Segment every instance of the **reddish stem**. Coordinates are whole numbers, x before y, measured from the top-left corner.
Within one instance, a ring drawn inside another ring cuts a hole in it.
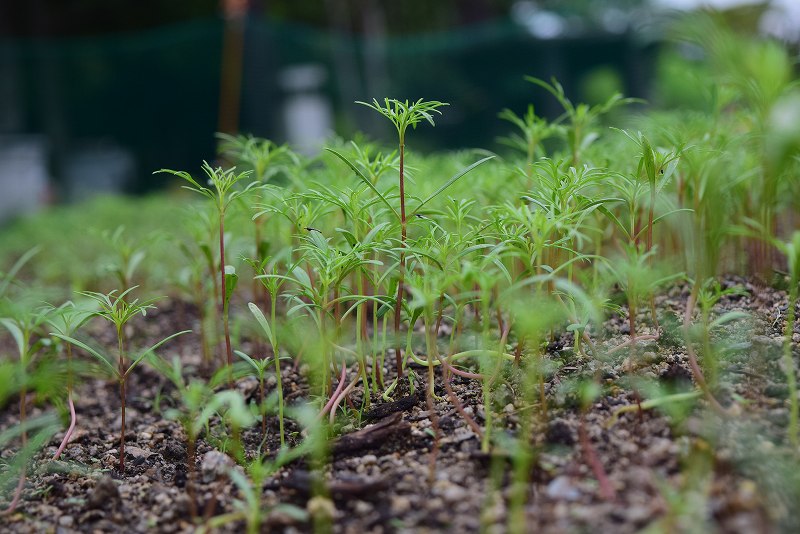
[[[124,476],[125,470],[125,455],[124,451],[125,447],[126,417],[126,387],[124,373],[119,382],[119,387],[121,403],[121,429],[120,440],[119,463],[119,473]]]
[[[4,516],[12,514],[16,509],[21,499],[22,492],[26,478],[26,467],[23,467],[11,502],[8,507],[4,511],[0,513],[0,516]]]
[[[27,467],[23,465],[20,475],[12,500],[8,507],[0,515],[1,516],[9,515],[14,512],[20,501],[26,478]],[[25,386],[22,386],[20,393],[20,400],[19,404],[20,418],[20,425],[25,425],[26,419],[26,404],[27,390]],[[21,435],[22,443],[23,449],[27,443],[27,431],[23,430]]]
[[[708,400],[714,411],[723,416],[729,416],[730,414],[717,400],[712,393],[704,377],[702,370],[698,364],[697,357],[688,334],[691,318],[694,308],[698,290],[696,283],[688,300],[683,322],[684,334],[686,341],[686,347],[690,365],[695,381]]]
[[[197,515],[197,508],[195,486],[195,461],[196,463],[195,443],[194,439],[189,439],[187,445],[187,470],[188,476],[187,487],[187,491],[189,499],[189,506],[190,516],[193,520]]]
[[[454,406],[456,410],[466,422],[481,441],[483,438],[483,431],[471,416],[467,414],[460,400],[452,388],[450,381],[451,381],[451,375],[445,371],[443,380],[446,391],[451,402]],[[445,361],[437,352],[437,356],[441,362],[445,365]]]
[[[588,437],[585,427],[584,415],[582,414],[580,418],[579,431],[579,439],[585,460],[594,474],[598,482],[601,499],[608,501],[613,501],[616,497],[615,491],[597,454]]]
[[[331,396],[331,397],[322,410],[318,416],[318,419],[321,419],[332,407],[342,391],[343,390],[346,377],[346,367],[347,366],[343,365],[340,379],[336,389]]]
[[[76,425],[76,413],[72,397],[72,391],[68,391],[68,405],[70,410],[70,414],[71,418],[69,427],[60,445],[53,458],[54,461],[58,459],[65,448],[70,439]]]

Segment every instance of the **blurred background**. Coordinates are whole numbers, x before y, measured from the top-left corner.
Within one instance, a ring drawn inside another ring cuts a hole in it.
[[[240,132],[289,143],[301,152],[314,153],[331,134],[347,138],[361,132],[374,139],[391,141],[393,133],[377,114],[352,102],[374,98],[433,99],[452,103],[434,128],[423,128],[413,136],[414,150],[478,147],[497,150],[497,137],[508,133],[510,127],[497,117],[504,107],[521,114],[531,102],[539,115],[554,119],[562,111],[556,99],[522,79],[526,75],[559,79],[571,99],[596,104],[616,92],[645,99],[651,106],[692,106],[696,99],[688,72],[702,66],[702,52],[675,39],[675,21],[696,10],[715,9],[738,33],[768,35],[787,43],[796,56],[800,34],[800,1],[692,0],[177,0],[29,0],[0,3],[0,222],[44,204],[73,201],[108,192],[144,193],[163,186],[166,178],[151,173],[160,168],[198,170],[201,161],[216,158],[216,132]]]

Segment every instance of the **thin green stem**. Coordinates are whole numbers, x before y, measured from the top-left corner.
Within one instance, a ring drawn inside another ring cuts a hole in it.
[[[278,396],[279,425],[281,448],[285,446],[284,408],[284,403],[282,383],[282,375],[280,363],[279,345],[276,322],[276,295],[272,295],[270,302],[270,316],[273,327],[273,355],[275,364],[276,382],[276,388]]]

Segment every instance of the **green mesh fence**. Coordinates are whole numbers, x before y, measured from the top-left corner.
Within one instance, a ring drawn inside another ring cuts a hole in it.
[[[495,138],[508,132],[508,127],[497,119],[497,113],[506,106],[521,112],[530,101],[536,104],[538,112],[552,117],[559,113],[556,102],[524,80],[522,76],[557,77],[571,95],[577,96],[581,81],[594,68],[606,66],[618,71],[628,95],[645,96],[651,52],[636,45],[626,36],[600,36],[571,40],[536,41],[508,19],[446,32],[379,39],[352,36],[252,18],[245,25],[239,126],[242,131],[279,140],[285,137],[284,105],[291,92],[281,85],[281,73],[293,65],[317,65],[326,75],[315,92],[330,103],[337,132],[347,136],[360,129],[375,137],[390,139],[390,132],[366,110],[351,102],[375,97],[426,98],[452,102],[435,129],[422,129],[414,134],[415,149],[474,147],[497,148]],[[58,177],[66,154],[81,143],[104,140],[127,149],[135,156],[137,180],[129,189],[139,192],[157,186],[164,178],[149,173],[161,167],[196,169],[201,160],[214,158],[214,133],[218,127],[223,21],[215,19],[194,21],[133,34],[43,41],[0,41],[0,75],[11,81],[9,93],[17,118],[5,133],[42,133],[50,140],[54,176]]]

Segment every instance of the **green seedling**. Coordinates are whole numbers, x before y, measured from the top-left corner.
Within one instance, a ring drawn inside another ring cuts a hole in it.
[[[121,225],[116,228],[113,232],[103,231],[101,235],[108,244],[113,253],[113,258],[104,266],[104,270],[113,274],[121,288],[126,289],[132,286],[134,277],[137,270],[146,256],[146,251],[136,240],[125,235],[125,227]]]
[[[425,121],[435,127],[434,113],[441,114],[440,108],[449,104],[437,101],[427,101],[420,99],[413,103],[385,98],[383,105],[375,98],[372,103],[362,102],[357,102],[378,112],[392,122],[396,129],[398,135],[400,211],[399,215],[401,230],[401,237],[400,241],[402,249],[406,246],[407,230],[405,180],[405,141],[407,128],[411,126],[414,130],[420,122]],[[401,253],[399,265],[397,293],[395,301],[394,329],[395,335],[399,335],[405,268],[405,255]],[[395,351],[396,361],[396,370],[399,378],[403,372],[401,351],[398,344]]]
[[[34,247],[25,252],[11,267],[7,272],[0,271],[0,299],[5,297],[15,280],[16,276],[29,261],[41,250],[40,247]]]
[[[183,428],[187,444],[187,492],[189,496],[190,512],[193,518],[197,516],[197,508],[195,491],[196,477],[196,443],[203,430],[207,427],[210,417],[215,413],[214,409],[207,409],[214,394],[213,388],[221,383],[220,377],[225,373],[219,372],[208,382],[195,379],[190,379],[187,384],[180,360],[177,356],[173,358],[171,364],[151,352],[147,354],[147,362],[176,387],[176,395],[179,403],[177,408],[170,408],[165,411],[165,416],[170,419],[177,420]]]
[[[528,298],[521,298],[518,293],[509,293],[505,298],[504,304],[510,312],[517,338],[527,340],[525,355],[518,363],[522,376],[521,384],[522,388],[519,398],[522,408],[531,407],[532,411],[538,402],[538,415],[544,420],[546,416],[546,402],[544,389],[545,361],[541,343],[546,338],[547,332],[563,321],[563,308],[553,299],[542,290]],[[534,427],[535,415],[526,413],[520,420],[518,431],[511,444],[513,470],[510,488],[508,523],[509,531],[521,533],[526,531],[525,503],[527,502],[530,490],[531,469],[536,459]],[[537,304],[538,313],[530,314],[530,304],[534,300]]]
[[[32,459],[47,445],[59,428],[57,417],[53,413],[22,421],[17,425],[13,426],[0,433],[0,448],[6,451],[11,442],[19,438],[22,440],[22,447],[13,455],[9,459],[6,467],[0,475],[0,488],[5,488],[19,474],[18,481],[13,494],[6,509],[0,512],[0,517],[11,515],[16,509],[21,499],[28,467]],[[29,438],[29,433],[33,434]]]
[[[519,116],[509,109],[505,109],[499,114],[499,118],[509,122],[517,128],[516,132],[507,137],[501,138],[500,142],[525,154],[526,160],[525,174],[530,177],[530,169],[538,152],[542,152],[542,142],[559,133],[561,126],[548,123],[544,118],[539,117],[535,114],[533,104],[527,106],[526,114]]]
[[[237,411],[237,416],[242,419],[241,425],[246,426],[250,420],[247,416],[239,416],[241,411],[238,400],[232,398],[239,396],[238,392],[225,391],[217,393],[213,390],[225,381],[227,370],[221,369],[207,382],[192,378],[186,379],[179,357],[175,356],[170,363],[150,352],[146,361],[177,388],[175,395],[178,401],[178,407],[166,410],[165,414],[167,418],[177,420],[182,426],[187,441],[187,491],[190,501],[190,511],[193,518],[197,516],[196,489],[196,443],[204,431],[208,431],[209,421],[226,405],[233,405]]]
[[[376,194],[397,218],[400,224],[400,254],[398,266],[398,281],[394,307],[394,324],[395,338],[399,340],[405,272],[405,255],[408,221],[406,210],[405,169],[405,145],[406,133],[409,126],[415,129],[423,120],[435,127],[434,113],[441,114],[440,108],[449,104],[437,101],[426,101],[420,99],[413,103],[385,98],[383,105],[375,98],[372,103],[356,102],[374,110],[388,119],[394,126],[398,135],[399,159],[399,184],[400,206],[399,214],[368,177],[353,163],[347,157],[332,149],[327,149],[345,162]],[[422,208],[472,169],[494,157],[489,155],[459,172],[443,184],[433,193],[421,201],[413,211],[412,215],[421,215]],[[403,376],[402,351],[398,342],[395,348],[395,364],[398,377]]]
[[[95,310],[93,308],[79,307],[70,300],[56,308],[51,306],[51,312],[46,320],[49,326],[59,334],[73,337],[79,328],[89,320]],[[66,342],[65,349],[67,360],[67,400],[70,413],[70,423],[62,441],[52,459],[57,460],[69,442],[76,425],[76,414],[73,399],[73,386],[74,382],[72,344]]]
[[[231,203],[257,184],[253,182],[244,189],[235,189],[234,185],[251,174],[247,171],[237,174],[234,168],[227,170],[212,167],[205,161],[202,168],[209,182],[213,189],[202,185],[187,172],[162,169],[156,172],[170,173],[187,181],[190,185],[185,188],[200,194],[212,201],[217,211],[219,224],[219,256],[220,260],[219,283],[220,296],[219,307],[221,311],[225,339],[226,361],[228,368],[232,370],[233,362],[233,354],[230,335],[228,307],[230,300],[230,290],[235,286],[237,278],[233,267],[226,264],[225,251],[225,215]],[[233,388],[233,378],[231,374],[229,384]]]
[[[525,80],[541,87],[555,97],[564,110],[563,115],[556,120],[556,124],[565,120],[569,122],[566,131],[566,136],[571,156],[571,165],[577,167],[581,161],[582,152],[592,144],[600,136],[591,129],[599,118],[615,108],[624,105],[642,101],[638,99],[624,98],[621,94],[615,93],[606,102],[593,106],[582,103],[575,105],[568,99],[562,86],[557,80],[552,79],[550,83],[534,77],[526,76]]]
[[[242,351],[234,350],[235,354],[247,364],[247,374],[254,375],[257,379],[259,383],[259,395],[258,410],[261,415],[261,424],[262,440],[266,438],[267,409],[265,402],[266,397],[265,390],[265,379],[268,368],[273,364],[272,360],[268,358],[258,359],[254,359]]]
[[[389,153],[384,153],[377,151],[373,158],[372,154],[373,147],[368,145],[363,147],[352,140],[351,145],[355,154],[352,160],[360,169],[373,185],[377,185],[379,179],[386,173],[390,171],[399,171],[399,156],[396,150]],[[405,164],[404,171],[407,177],[408,175],[409,167]]]
[[[219,132],[217,136],[221,141],[219,148],[220,153],[233,160],[237,167],[252,171],[252,176],[257,185],[250,190],[252,199],[251,204],[261,202],[266,193],[264,185],[271,182],[277,177],[282,176],[292,180],[297,180],[296,174],[302,165],[301,158],[286,145],[279,145],[267,139],[241,135],[233,136]],[[252,218],[254,233],[254,259],[258,262],[263,261],[271,244],[269,240],[264,239],[263,228],[267,218],[261,215],[257,215]],[[253,279],[253,295],[256,300],[258,282]],[[255,300],[265,306],[268,303]]]
[[[215,224],[207,212],[203,211],[189,210],[187,219],[188,235],[185,239],[177,239],[177,245],[188,265],[177,271],[177,280],[173,283],[185,293],[188,301],[194,303],[199,313],[199,332],[204,372],[210,370],[212,355],[210,346],[216,337],[218,325],[221,320],[218,307],[214,304],[220,292],[219,281],[219,260],[214,251],[213,235]]]
[[[22,447],[24,451],[28,445],[27,422],[27,398],[30,367],[34,358],[45,346],[46,340],[41,338],[41,328],[46,321],[51,310],[47,307],[33,307],[32,303],[22,300],[12,304],[8,302],[3,313],[9,313],[8,316],[0,318],[0,323],[12,336],[16,345],[18,358],[18,379],[20,384],[19,393],[19,421],[21,432]],[[20,478],[18,486],[11,503],[6,512],[11,513],[15,508],[20,498],[26,474],[25,462],[19,470]]]
[[[129,354],[126,349],[127,337],[125,333],[125,325],[137,315],[146,316],[147,310],[156,308],[152,303],[159,299],[149,299],[141,302],[137,299],[129,300],[128,296],[138,285],[117,294],[117,289],[106,294],[94,292],[81,292],[80,294],[96,302],[99,308],[91,314],[109,322],[115,327],[117,339],[117,361],[116,365],[105,355],[82,341],[70,336],[56,332],[51,332],[51,336],[61,339],[82,349],[96,359],[118,382],[121,411],[121,424],[118,471],[124,475],[125,465],[126,400],[126,390],[127,378],[140,363],[151,353],[170,340],[183,334],[192,332],[188,330],[175,333],[155,343],[142,351],[129,360]]]
[[[287,280],[283,277],[277,276],[277,266],[272,264],[271,271],[268,275],[266,266],[261,268],[261,273],[256,276],[266,289],[270,297],[270,315],[268,321],[260,309],[253,303],[247,304],[263,333],[267,336],[272,349],[276,380],[276,390],[278,398],[278,411],[281,448],[285,446],[285,432],[283,387],[282,372],[280,362],[280,344],[277,326],[277,303],[280,290]],[[265,423],[262,420],[262,431]],[[295,269],[289,268],[290,273]],[[274,325],[275,329],[269,326]]]

